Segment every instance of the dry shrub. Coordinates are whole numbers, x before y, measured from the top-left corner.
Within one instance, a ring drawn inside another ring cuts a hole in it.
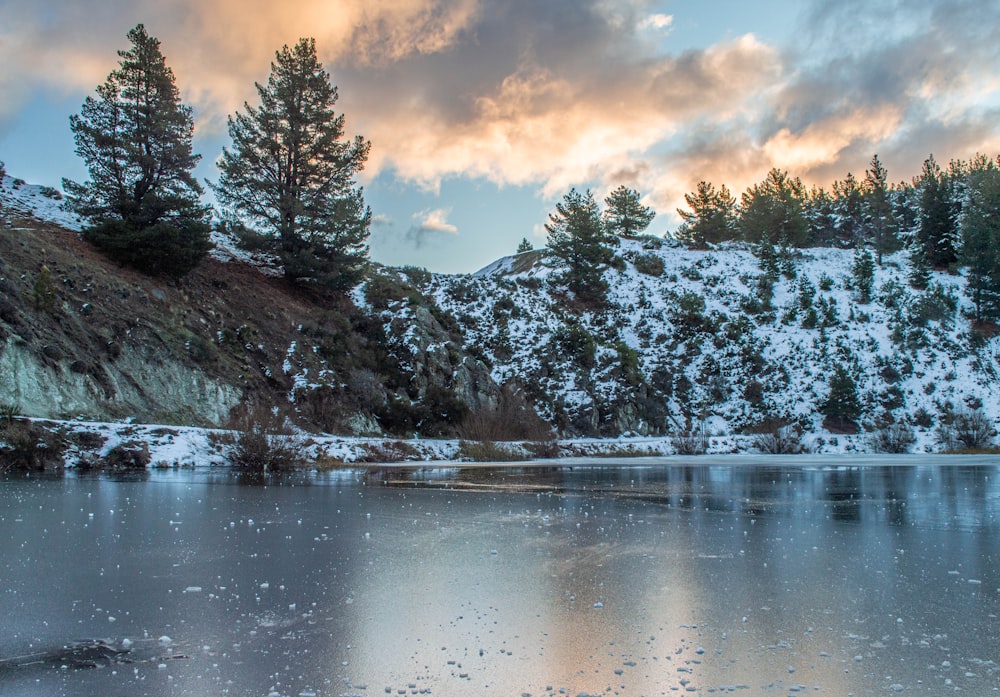
[[[420,453],[407,443],[400,441],[384,441],[379,443],[366,445],[366,452],[356,460],[361,463],[386,463],[410,461],[420,459]]]
[[[760,452],[768,454],[796,454],[803,453],[805,449],[801,441],[801,435],[796,426],[786,425],[769,432],[755,434],[753,444]]]
[[[470,411],[463,420],[458,430],[460,439],[484,442],[511,441],[550,441],[553,435],[551,427],[540,418],[527,402],[521,392],[507,385],[501,389],[495,404]]]
[[[677,455],[699,455],[703,454],[707,451],[709,444],[709,437],[704,425],[671,436],[671,444]]]
[[[66,442],[60,435],[39,424],[25,419],[7,418],[0,422],[0,472],[25,471],[35,471],[63,467]]]
[[[540,459],[557,459],[560,455],[560,447],[558,441],[554,439],[529,442],[524,444],[525,449],[530,453],[533,458]]]
[[[946,450],[975,451],[989,449],[993,444],[993,438],[996,432],[992,422],[981,409],[962,409],[955,411],[948,411],[942,414],[937,436],[940,443]]]
[[[458,454],[459,459],[470,460],[476,462],[508,462],[524,460],[526,455],[518,449],[508,445],[501,445],[497,443],[488,441],[461,441]]]
[[[263,406],[259,405],[241,410],[232,421],[236,432],[226,452],[226,458],[232,467],[239,470],[258,473],[288,470],[308,459],[303,446],[297,437],[291,435],[291,431],[286,425],[284,417]]]
[[[898,454],[907,453],[916,441],[916,436],[912,426],[905,422],[896,422],[873,433],[870,438],[870,443],[873,450],[878,453]]]
[[[115,469],[145,469],[151,461],[151,457],[148,444],[140,441],[128,441],[120,444],[111,449],[103,459],[106,466]]]

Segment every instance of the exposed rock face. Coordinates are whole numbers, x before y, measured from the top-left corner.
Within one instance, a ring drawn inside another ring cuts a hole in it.
[[[132,417],[147,422],[181,422],[218,425],[226,422],[231,409],[242,399],[242,390],[209,377],[203,371],[139,347],[125,346],[118,358],[102,367],[99,373],[75,369],[76,362],[64,356],[53,360],[49,352],[42,354],[50,360],[44,361],[24,343],[14,339],[0,349],[0,402],[19,406],[24,415],[45,418],[108,420]]]
[[[406,297],[393,300],[407,315],[388,322],[375,311],[360,309],[348,299],[290,285],[245,263],[208,258],[180,283],[151,278],[111,265],[71,231],[25,218],[0,234],[0,404],[32,417],[113,420],[132,418],[139,422],[223,426],[232,420],[234,407],[276,409],[306,429],[358,435],[453,435],[467,412],[494,403],[499,390],[487,367],[464,351],[461,336],[441,323],[449,318],[409,285],[398,285]],[[45,304],[38,302],[38,279],[44,276],[51,291]]]

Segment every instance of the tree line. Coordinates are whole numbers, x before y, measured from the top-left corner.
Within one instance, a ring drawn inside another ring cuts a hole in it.
[[[344,140],[344,116],[334,113],[338,92],[317,58],[314,39],[302,39],[293,47],[278,50],[266,84],[256,84],[260,105],[247,104],[227,120],[232,147],[224,149],[219,162],[220,180],[209,184],[222,208],[223,227],[244,236],[258,235],[258,244],[277,255],[288,279],[344,292],[361,280],[366,260],[371,213],[354,178],[366,162],[371,144],[360,137]],[[70,208],[87,220],[82,236],[114,260],[150,274],[179,277],[192,270],[211,247],[211,208],[200,201],[204,191],[192,173],[201,156],[192,152],[193,121],[191,108],[181,103],[175,79],[160,50],[160,43],[140,24],[127,33],[131,48],[119,52],[119,65],[70,121],[78,155],[85,161],[90,177],[85,183],[63,180]]]
[[[873,278],[874,264],[883,265],[885,256],[905,249],[910,266],[910,283],[916,288],[927,287],[930,271],[967,267],[967,284],[976,322],[1000,320],[1000,156],[993,160],[980,154],[968,161],[952,160],[944,170],[931,155],[924,163],[921,173],[909,182],[891,183],[885,168],[875,154],[861,180],[850,173],[828,190],[815,186],[808,190],[800,179],[774,167],[764,180],[749,187],[738,200],[725,185],[717,187],[705,180],[684,197],[688,207],[677,209],[683,222],[672,236],[695,249],[708,249],[726,241],[747,241],[761,257],[773,260],[791,248],[817,246],[856,249],[856,275],[863,280]],[[611,261],[616,236],[634,236],[642,232],[653,218],[652,210],[641,206],[639,192],[620,186],[605,202],[607,206],[603,219],[591,192],[570,191],[549,218],[547,249],[563,270],[555,278],[585,304],[600,305],[607,287],[600,274]],[[518,252],[529,250],[531,245],[524,240]]]
[[[677,210],[683,221],[675,236],[690,246],[703,249],[732,239],[750,242],[765,255],[790,247],[831,246],[871,250],[880,266],[887,254],[907,249],[915,287],[926,283],[930,270],[965,265],[977,321],[1000,319],[1000,160],[978,155],[969,161],[952,160],[944,169],[930,156],[912,182],[892,183],[876,154],[860,180],[851,173],[828,189],[806,186],[786,171],[775,169],[737,198],[725,187],[702,181],[685,198],[687,208]],[[365,167],[371,144],[360,136],[345,139],[343,114],[336,114],[337,89],[317,58],[315,41],[310,38],[277,50],[266,84],[255,84],[260,104],[247,103],[227,120],[232,145],[219,157],[220,180],[209,184],[221,206],[222,227],[276,255],[288,279],[344,292],[362,279],[367,260],[371,213],[354,178]],[[70,120],[77,153],[85,162],[91,179],[83,183],[63,180],[70,207],[88,221],[82,235],[114,260],[152,274],[183,277],[211,249],[211,208],[200,201],[204,191],[192,173],[201,157],[192,151],[192,109],[181,103],[174,76],[160,50],[160,43],[140,24],[127,33],[131,48],[119,52],[119,65]],[[614,240],[642,234],[654,216],[635,190],[621,186],[607,197],[603,214],[591,192],[570,191],[549,217],[547,251],[561,269],[554,279],[585,304],[600,306],[607,288],[601,273],[614,259]],[[518,252],[531,248],[525,240]]]
[[[815,186],[807,190],[799,178],[773,168],[763,181],[748,188],[737,201],[724,184],[718,188],[704,180],[685,198],[688,208],[677,210],[683,221],[675,236],[694,248],[707,248],[725,241],[740,240],[752,243],[766,254],[780,248],[822,246],[870,250],[881,267],[885,256],[905,249],[911,268],[910,282],[917,288],[926,286],[931,268],[941,270],[968,266],[967,283],[977,322],[1000,319],[1000,157],[992,159],[980,154],[967,161],[953,160],[943,169],[931,155],[924,161],[921,173],[908,182],[890,183],[885,168],[875,154],[861,180],[850,173],[828,190]]]

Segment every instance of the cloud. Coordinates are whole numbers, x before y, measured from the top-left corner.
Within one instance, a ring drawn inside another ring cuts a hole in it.
[[[437,233],[458,234],[458,228],[454,225],[447,222],[447,218],[452,209],[437,208],[437,209],[421,211],[412,215],[414,220],[418,221],[417,227],[421,232],[428,233]]]
[[[265,81],[275,49],[310,35],[340,91],[349,134],[360,133],[374,143],[365,177],[385,171],[434,191],[450,177],[480,177],[501,186],[526,184],[552,200],[573,186],[593,186],[599,192],[621,183],[638,188],[664,214],[656,223],[669,225],[674,209],[702,178],[739,192],[779,165],[810,183],[827,184],[851,171],[859,174],[876,151],[895,177],[911,176],[931,150],[944,159],[997,148],[1000,131],[1000,5],[979,0],[810,0],[788,42],[779,46],[722,26],[718,40],[700,48],[671,53],[668,33],[686,21],[679,8],[671,15],[656,12],[650,0],[338,0],[289,0],[47,0],[6,0],[0,34],[0,126],[38,90],[85,94],[116,66],[115,48],[126,48],[125,32],[141,20],[160,41],[186,101],[194,106],[199,133],[224,133],[225,118],[247,100],[256,102],[253,81]],[[416,240],[448,232],[447,210],[435,221],[427,210],[411,228]]]
[[[411,216],[414,222],[404,235],[406,241],[418,249],[423,248],[433,243],[440,243],[443,235],[459,235],[459,230],[455,225],[446,221],[451,212],[450,208],[437,208],[419,211]]]
[[[644,29],[665,30],[671,27],[674,19],[672,15],[657,13],[646,16],[640,23],[639,26]]]

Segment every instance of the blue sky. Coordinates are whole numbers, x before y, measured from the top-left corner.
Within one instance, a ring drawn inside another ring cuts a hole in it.
[[[860,175],[877,152],[895,181],[911,178],[930,152],[941,161],[1000,152],[1000,3],[966,0],[813,0],[760,2],[665,0],[304,0],[5,0],[0,9],[0,156],[10,173],[36,183],[58,185],[62,177],[84,179],[85,169],[74,153],[67,119],[117,64],[116,50],[127,47],[126,31],[141,21],[160,40],[185,102],[194,107],[201,178],[215,179],[213,161],[227,141],[224,119],[246,100],[254,101],[253,81],[264,81],[276,48],[314,35],[320,55],[339,88],[349,134],[360,133],[374,143],[362,183],[375,217],[370,243],[374,260],[396,265],[411,264],[445,272],[470,272],[513,250],[523,237],[541,247],[547,215],[569,187],[593,188],[599,199],[621,183],[636,188],[659,214],[650,229],[658,235],[675,229],[683,195],[704,178],[739,193],[776,165],[809,183],[827,186],[850,171]]]

